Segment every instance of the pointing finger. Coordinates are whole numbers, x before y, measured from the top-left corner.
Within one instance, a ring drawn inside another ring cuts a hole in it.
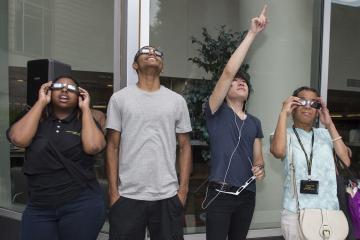
[[[259,16],[266,16],[267,6],[266,4],[265,4]]]

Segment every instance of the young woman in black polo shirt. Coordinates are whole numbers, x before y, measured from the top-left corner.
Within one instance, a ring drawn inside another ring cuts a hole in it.
[[[42,85],[39,91],[39,96],[37,101],[30,111],[9,128],[8,135],[11,142],[18,147],[26,148],[23,170],[28,179],[29,201],[23,214],[21,240],[55,240],[60,239],[73,240],[87,240],[96,239],[99,232],[104,222],[106,213],[104,200],[93,169],[94,160],[93,156],[105,147],[105,137],[93,118],[90,109],[90,98],[88,92],[79,86],[73,78],[63,76]]]

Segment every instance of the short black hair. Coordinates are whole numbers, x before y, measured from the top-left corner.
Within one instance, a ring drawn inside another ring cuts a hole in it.
[[[253,90],[252,86],[250,82],[250,75],[246,72],[241,69],[235,74],[234,78],[240,78],[244,80],[245,80],[246,84],[247,84],[249,89],[249,94],[252,90],[253,92]]]
[[[318,90],[314,88],[306,86],[301,86],[303,87],[300,87],[293,91],[292,97],[293,96],[298,97],[298,96],[300,92],[306,90],[304,91],[309,91],[313,92],[318,96],[316,97],[320,97],[320,94]]]
[[[235,75],[233,79],[238,78],[245,80],[246,83],[248,87],[248,95],[246,101],[244,102],[243,109],[241,110],[245,111],[246,109],[246,104],[250,97],[250,95],[253,91],[253,89],[250,80],[250,76],[246,70],[247,70],[247,67],[244,67],[242,66]]]
[[[253,91],[253,88],[250,81],[250,76],[246,70],[248,68],[245,68],[241,67],[235,75],[234,78],[239,78],[245,80],[246,83],[248,87],[249,91],[248,90],[248,94],[247,101],[250,97],[250,95]]]

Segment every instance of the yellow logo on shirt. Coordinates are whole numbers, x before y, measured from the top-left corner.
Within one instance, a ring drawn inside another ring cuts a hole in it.
[[[73,131],[66,131],[66,133],[68,133],[79,136],[82,135],[80,133]]]

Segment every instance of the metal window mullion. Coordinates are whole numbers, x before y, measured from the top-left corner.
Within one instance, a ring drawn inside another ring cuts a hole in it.
[[[320,93],[325,102],[327,102],[328,79],[329,71],[329,61],[330,39],[330,32],[331,10],[331,0],[324,0],[323,13],[323,24],[322,39],[323,39],[322,43],[322,47],[321,76],[321,80]]]
[[[25,36],[24,38],[25,34],[25,5],[24,1],[21,2],[22,6],[22,47],[21,52],[24,53],[25,51]]]
[[[139,43],[140,43],[139,47],[147,45],[149,45],[150,31],[150,0],[140,0],[140,11],[139,15],[140,19],[139,24]]]
[[[46,55],[44,54],[45,52],[45,15],[44,13],[45,9],[43,8],[41,8],[42,16],[42,37],[41,35],[42,56]]]

